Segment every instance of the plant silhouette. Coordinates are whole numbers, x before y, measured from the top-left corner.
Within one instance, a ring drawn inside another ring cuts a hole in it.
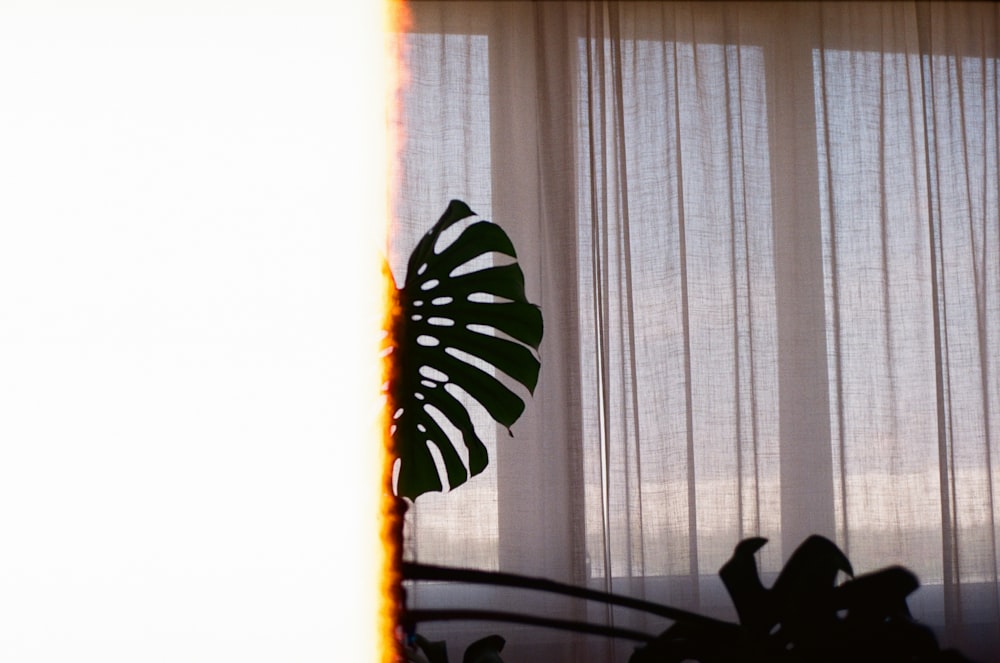
[[[768,541],[757,536],[740,542],[719,573],[736,608],[740,624],[679,620],[650,642],[636,650],[629,663],[671,663],[691,660],[702,663],[783,662],[823,663],[958,662],[969,660],[954,650],[941,650],[932,631],[911,618],[905,599],[920,586],[916,576],[903,567],[893,566],[856,578],[845,554],[830,540],[816,535],[807,538],[793,553],[770,589],[763,587],[753,555]],[[835,580],[841,572],[853,577],[838,585]]]
[[[509,430],[525,409],[524,401],[490,367],[533,393],[541,367],[537,354],[543,332],[542,312],[525,298],[524,279],[512,242],[499,226],[482,220],[469,223],[450,244],[438,249],[443,232],[476,215],[462,201],[452,200],[439,221],[423,236],[409,258],[404,285],[389,287],[393,303],[386,330],[385,351],[392,355],[386,389],[393,451],[399,462],[395,493],[400,514],[395,535],[401,556],[403,498],[412,499],[445,486],[430,447],[438,449],[449,488],[455,488],[486,468],[490,458],[460,394],[466,394]],[[953,650],[941,651],[932,632],[912,619],[905,600],[920,584],[911,572],[895,565],[857,578],[847,557],[831,540],[812,535],[795,550],[771,588],[763,586],[754,556],[768,541],[759,537],[742,540],[719,572],[736,610],[740,623],[727,622],[652,602],[514,574],[431,566],[400,560],[403,577],[409,581],[454,582],[495,585],[547,592],[639,610],[669,619],[673,623],[657,636],[612,626],[484,609],[408,610],[400,587],[401,625],[407,636],[406,661],[414,663],[448,663],[445,642],[430,642],[415,632],[420,622],[461,619],[513,622],[644,642],[634,651],[629,663],[710,663],[959,662],[968,660]],[[469,645],[462,663],[500,663],[504,639],[494,634]],[[488,255],[503,257],[486,267],[474,270],[469,262]],[[465,460],[445,426],[458,430],[466,449]],[[837,585],[840,573],[851,578]]]
[[[505,640],[497,635],[491,635],[471,643],[466,649],[463,655],[462,663],[503,663],[500,654],[505,644]],[[442,641],[429,641],[421,636],[417,635],[413,646],[408,649],[406,663],[449,663],[446,643]]]
[[[393,355],[386,393],[391,420],[390,433],[395,454],[399,461],[396,495],[413,499],[426,492],[443,490],[443,484],[430,447],[436,447],[442,459],[449,488],[455,488],[484,470],[489,463],[488,453],[459,394],[463,392],[483,406],[492,418],[509,429],[526,408],[523,400],[483,365],[491,366],[533,392],[541,367],[536,353],[544,332],[540,309],[526,300],[523,277],[512,242],[500,226],[483,220],[470,223],[453,242],[437,251],[442,232],[475,215],[464,202],[453,199],[439,221],[423,236],[409,258],[404,285],[398,289],[392,288],[394,299],[385,350]],[[492,253],[515,260],[468,272],[470,261]],[[442,425],[445,421],[458,430],[467,451],[467,465]]]
[[[757,537],[741,541],[719,573],[737,611],[740,623],[727,622],[652,602],[514,574],[432,566],[413,563],[404,564],[403,574],[406,579],[494,585],[546,592],[635,609],[668,618],[674,623],[657,636],[615,627],[512,613],[462,609],[412,610],[404,618],[411,629],[418,622],[446,620],[506,621],[643,642],[629,659],[630,663],[846,663],[970,663],[956,650],[942,650],[931,630],[911,618],[905,599],[920,585],[913,573],[895,565],[836,584],[839,573],[854,576],[849,560],[832,541],[815,535],[808,538],[794,552],[770,589],[761,583],[754,555],[768,540]],[[428,652],[443,651],[444,643],[429,643],[418,637],[418,644]],[[495,649],[488,661],[499,661],[499,649]]]

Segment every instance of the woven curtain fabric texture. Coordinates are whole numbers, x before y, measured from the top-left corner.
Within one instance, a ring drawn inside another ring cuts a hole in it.
[[[989,3],[414,2],[407,31],[399,35],[407,60],[391,261],[400,281],[408,252],[454,197],[503,227],[513,238],[531,299],[545,316],[541,380],[512,436],[472,408],[492,460],[486,472],[450,493],[422,495],[408,513],[406,555],[418,561],[512,571],[622,593],[729,619],[736,617],[716,572],[743,537],[768,537],[757,561],[769,580],[806,535],[820,533],[841,545],[859,573],[898,563],[915,571],[924,586],[910,599],[913,612],[949,644],[988,661],[1000,655],[997,529],[1000,510],[1000,5]],[[463,644],[494,631],[506,636],[509,660],[626,661],[635,644],[505,624],[445,623],[422,626],[430,636],[447,638],[457,659]],[[659,632],[668,625],[663,619],[540,595],[429,584],[409,588],[411,605],[511,609]]]

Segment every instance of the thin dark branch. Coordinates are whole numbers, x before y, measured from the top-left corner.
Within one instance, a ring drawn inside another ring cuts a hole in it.
[[[402,566],[403,579],[408,580],[421,580],[459,582],[522,588],[559,594],[616,605],[657,615],[676,621],[683,621],[711,625],[729,624],[719,620],[683,610],[647,601],[575,586],[540,578],[536,578],[507,573],[428,565],[405,561]]]
[[[593,624],[583,622],[496,611],[461,609],[427,609],[423,610],[406,610],[403,617],[404,623],[413,624],[432,621],[491,621],[517,623],[608,637],[621,638],[643,642],[651,642],[655,636],[633,630]]]

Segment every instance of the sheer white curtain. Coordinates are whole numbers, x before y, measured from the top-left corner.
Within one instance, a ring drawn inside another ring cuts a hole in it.
[[[542,307],[546,325],[540,384],[512,438],[496,434],[488,471],[452,493],[420,497],[409,519],[409,556],[420,561],[497,568],[603,588],[733,618],[716,572],[740,539],[756,534],[770,538],[758,561],[772,574],[809,533],[824,534],[842,546],[859,572],[899,563],[916,571],[924,586],[910,601],[914,611],[949,643],[986,658],[1000,650],[997,535],[1000,491],[1000,72],[1000,5],[950,3],[415,3],[406,42],[409,57],[394,264],[401,271],[407,251],[454,197],[511,233],[527,278],[530,299]],[[511,660],[626,660],[633,643],[592,640],[504,625],[439,623],[421,629],[459,645],[490,631],[505,633]],[[415,604],[515,605],[525,610],[660,631],[662,621],[542,597],[420,586],[410,593]]]

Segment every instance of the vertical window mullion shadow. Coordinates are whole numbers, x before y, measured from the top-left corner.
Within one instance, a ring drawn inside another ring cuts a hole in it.
[[[829,391],[821,218],[812,55],[816,30],[803,30],[803,25],[820,26],[817,6],[793,6],[781,13],[775,33],[788,37],[765,44],[769,142],[770,146],[778,352],[781,509],[783,554],[787,554],[812,533],[835,538],[834,498]]]

